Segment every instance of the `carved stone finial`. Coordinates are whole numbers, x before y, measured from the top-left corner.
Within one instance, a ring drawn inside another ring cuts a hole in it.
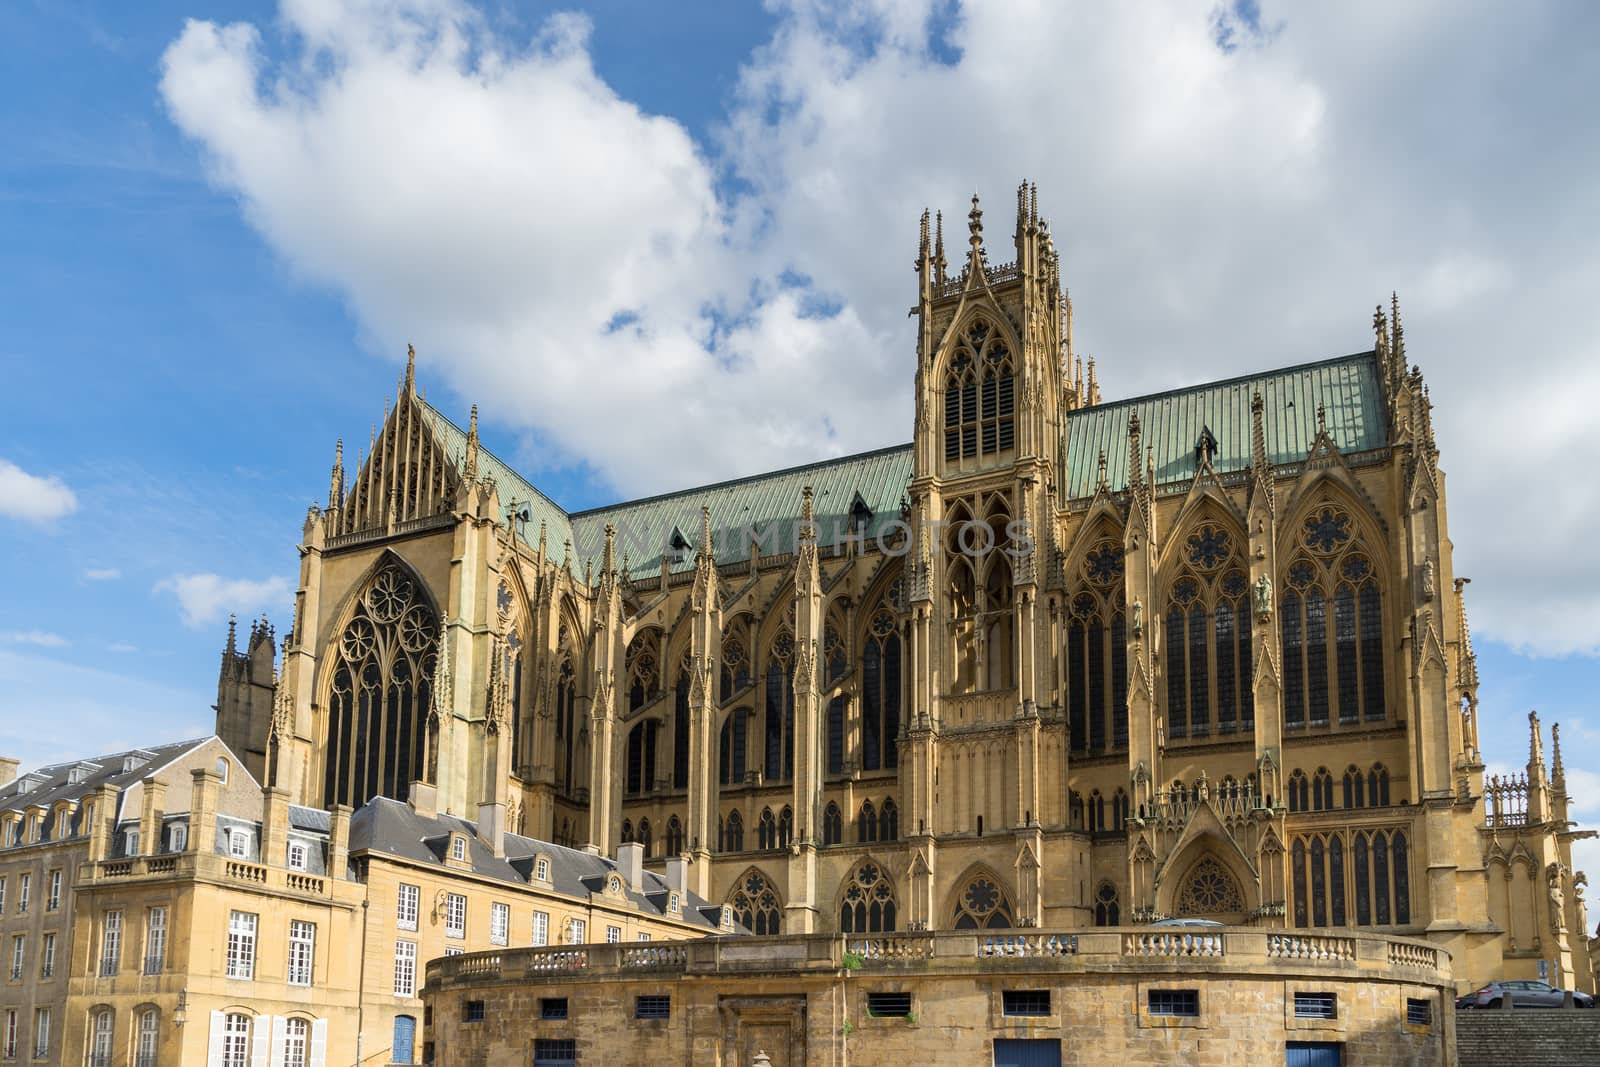
[[[408,354],[404,382],[404,391],[408,394],[415,392],[415,361],[416,355],[414,347],[408,343]]]

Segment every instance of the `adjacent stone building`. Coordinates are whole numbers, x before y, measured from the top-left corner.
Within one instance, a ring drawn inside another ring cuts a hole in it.
[[[1350,1067],[1454,1067],[1452,984],[1448,955],[1423,941],[1366,932],[1317,933],[1277,930],[1123,928],[1071,931],[899,933],[873,936],[803,935],[678,943],[650,955],[608,946],[516,951],[433,961],[428,968],[429,1041],[436,1067],[490,1064],[739,1067],[903,1067],[907,1064],[993,1064],[997,1067],[1130,1063],[1216,1065],[1331,1062]],[[1331,1049],[1326,1061],[1309,1055]]]

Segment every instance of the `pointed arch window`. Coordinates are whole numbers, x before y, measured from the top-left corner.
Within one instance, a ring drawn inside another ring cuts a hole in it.
[[[736,852],[744,850],[744,828],[742,814],[737,810],[733,810],[727,815],[725,820],[719,819],[718,835],[720,852]]]
[[[885,841],[893,841],[899,839],[898,814],[897,807],[892,798],[886,798],[879,815],[879,839]]]
[[[901,644],[896,616],[888,604],[884,602],[872,616],[863,653],[862,688],[862,768],[869,771],[896,767],[898,762],[897,740],[900,728],[902,687],[901,666]]]
[[[626,654],[626,662],[629,690],[629,712],[636,711],[655,699],[660,690],[659,647],[659,632],[652,628],[639,632],[629,644]]]
[[[761,871],[751,870],[736,883],[727,900],[737,921],[757,935],[774,935],[781,932],[781,901],[772,883]]]
[[[1116,886],[1109,882],[1104,882],[1097,888],[1094,909],[1095,923],[1097,927],[1119,926],[1119,901]]]
[[[685,849],[685,842],[682,822],[675,813],[669,817],[666,832],[666,853],[669,857],[681,854]]]
[[[724,635],[721,647],[720,700],[725,703],[753,683],[748,638],[748,620],[742,617],[730,625]]]
[[[950,613],[951,649],[950,676],[952,693],[962,694],[974,691],[978,685],[977,663],[978,607],[973,560],[961,553],[955,545],[957,527],[952,527],[952,546],[949,559],[947,599]]]
[[[690,678],[686,654],[686,663],[679,673],[676,686],[673,715],[673,739],[672,788],[683,789],[688,787],[690,752],[690,713],[689,700]]]
[[[793,637],[786,629],[775,639],[770,655],[766,679],[764,730],[764,777],[769,782],[787,781],[793,777],[794,747],[794,689],[790,682],[794,651]]]
[[[1333,806],[1333,781],[1330,772],[1324,767],[1319,767],[1313,776],[1312,785],[1312,810],[1316,811],[1331,810]]]
[[[986,875],[978,875],[970,880],[958,896],[954,910],[952,925],[955,929],[1004,929],[1014,926],[1010,905],[1003,890],[995,880]]]
[[[1125,749],[1127,742],[1127,645],[1123,590],[1124,552],[1120,542],[1105,537],[1092,546],[1082,561],[1079,588],[1070,601],[1067,628],[1067,660],[1063,673],[1069,708],[1071,745],[1075,751],[1088,754]]]
[[[1169,588],[1165,620],[1167,688],[1167,737],[1175,739],[1226,736],[1253,730],[1251,618],[1248,605],[1249,580],[1236,538],[1219,523],[1205,521],[1195,526],[1182,543],[1178,575]]]
[[[1404,830],[1382,830],[1338,831],[1296,838],[1291,849],[1293,914],[1296,927],[1403,925],[1410,923],[1409,868]],[[1353,913],[1346,903],[1353,899]]]
[[[1009,450],[1015,446],[1014,391],[1014,367],[1009,349],[997,330],[987,321],[979,319],[971,323],[960,337],[946,373],[944,419],[944,454],[947,462],[992,455]]]
[[[406,800],[411,782],[424,778],[425,732],[432,701],[431,690],[439,631],[436,613],[416,581],[396,564],[381,568],[360,595],[353,616],[337,639],[329,699],[329,732],[325,754],[324,791],[327,804],[344,803],[358,808],[376,795]]]
[[[858,814],[857,823],[857,842],[862,843],[874,842],[878,840],[879,826],[875,807],[870,799],[864,801]]]
[[[648,818],[640,818],[636,842],[643,846],[644,856],[648,857],[652,855],[653,837],[651,825]]]
[[[842,814],[836,802],[830,801],[825,809],[823,817],[823,845],[836,845],[842,843]]]
[[[569,796],[575,792],[574,766],[575,762],[576,740],[575,706],[577,697],[576,684],[576,672],[571,654],[564,651],[558,674],[556,693],[555,733],[557,749],[558,787]]]
[[[745,781],[747,766],[749,709],[739,708],[725,718],[721,731],[719,751],[719,781],[721,785],[740,785]]]
[[[1289,812],[1293,813],[1311,811],[1310,783],[1303,771],[1297,768],[1291,774],[1287,786]]]
[[[658,736],[660,724],[658,720],[648,719],[634,725],[629,732],[626,751],[625,793],[633,797],[649,791],[654,787]]]
[[[763,809],[758,820],[757,837],[758,849],[763,850],[772,850],[778,848],[778,827],[776,818],[770,807]]]
[[[880,864],[869,860],[859,864],[847,879],[840,906],[840,931],[846,934],[859,933],[893,932],[896,928],[897,908],[895,891],[888,874]]]
[[[1376,763],[1368,774],[1369,801],[1373,806],[1386,807],[1390,805],[1389,773],[1382,763]]]
[[[826,730],[827,728],[827,773],[831,775],[842,775],[844,770],[845,728],[845,699],[842,695],[833,697],[828,703]]]
[[[790,806],[785,805],[780,812],[777,825],[776,848],[781,849],[787,849],[792,841],[794,823],[793,812]]]
[[[830,613],[824,627],[823,658],[826,670],[825,680],[829,682],[834,682],[841,678],[848,669],[849,661],[847,646],[843,638],[844,627],[841,620],[836,613]]]
[[[1382,593],[1375,567],[1351,517],[1338,506],[1323,503],[1298,528],[1298,545],[1284,576],[1285,591],[1280,600],[1280,624],[1284,654],[1284,702],[1286,727],[1325,728],[1333,715],[1341,725],[1385,721],[1386,711]]]

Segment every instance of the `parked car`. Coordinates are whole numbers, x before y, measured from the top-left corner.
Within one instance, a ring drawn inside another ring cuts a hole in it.
[[[1149,925],[1159,927],[1222,927],[1223,923],[1213,920],[1202,918],[1192,918],[1179,917],[1157,920]]]
[[[1513,1008],[1560,1007],[1564,1005],[1567,992],[1542,981],[1530,980],[1507,980],[1493,982],[1456,999],[1457,1009],[1494,1009],[1503,1007],[1503,1001],[1509,999]],[[1589,994],[1577,991],[1572,994],[1574,1006],[1580,1008],[1594,1008],[1595,998]]]

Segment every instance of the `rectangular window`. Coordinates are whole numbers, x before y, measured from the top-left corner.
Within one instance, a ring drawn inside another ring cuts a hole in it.
[[[666,1019],[670,1017],[670,995],[639,995],[636,999],[635,1019]]]
[[[228,830],[229,855],[234,858],[245,859],[249,855],[248,838],[242,830]]]
[[[576,1043],[574,1039],[557,1039],[539,1038],[534,1041],[534,1067],[576,1067]]]
[[[1336,995],[1330,992],[1298,993],[1294,994],[1294,1014],[1296,1018],[1337,1019]]]
[[[912,1008],[912,1000],[910,992],[878,992],[866,994],[867,1014],[872,1017],[902,1017],[910,1015]]]
[[[23,973],[26,941],[24,935],[14,935],[12,939],[12,955],[11,978],[15,980],[21,980]]]
[[[170,833],[170,851],[180,852],[186,850],[187,840],[187,825],[180,823],[172,826]]]
[[[415,995],[415,987],[417,952],[417,945],[414,941],[397,940],[395,944],[395,962],[393,990],[395,996],[410,998]]]
[[[491,905],[491,927],[490,936],[491,944],[499,946],[508,945],[510,917],[510,904],[496,902]]]
[[[1007,990],[1002,992],[1002,1014],[1006,1016],[1048,1016],[1051,1011],[1051,994],[1049,990]]]
[[[549,881],[549,859],[541,857],[536,862],[536,871],[535,876],[538,881]]]
[[[290,842],[287,847],[287,865],[291,870],[300,871],[307,871],[308,861],[308,850],[306,844],[302,842]]]
[[[56,932],[44,933],[41,948],[41,977],[47,979],[53,976],[56,948]]]
[[[49,872],[49,877],[47,901],[47,911],[56,911],[60,908],[63,877],[63,870],[57,869]]]
[[[1159,1016],[1195,1017],[1199,1016],[1199,1002],[1198,991],[1193,989],[1164,990],[1152,989],[1148,991],[1148,1010],[1150,1015]]]
[[[157,1067],[157,1055],[159,1039],[159,1013],[154,1009],[148,1009],[139,1014],[138,1036],[135,1067]]]
[[[316,925],[307,921],[291,920],[289,931],[289,950],[287,974],[287,981],[289,985],[311,986],[313,979]]]
[[[608,925],[606,929],[606,939],[607,943],[620,943],[621,939],[621,928],[613,925]]]
[[[444,950],[444,956],[447,957],[458,956],[464,954],[464,950],[458,946],[446,946]]]
[[[585,920],[573,919],[570,926],[570,935],[569,942],[575,944],[581,944],[586,943],[587,936]]]
[[[457,836],[452,839],[452,859],[456,861],[464,861],[466,858],[466,842],[464,838]]]
[[[4,914],[7,884],[8,879],[5,877],[0,877],[0,914]]]
[[[221,1067],[248,1067],[250,1055],[250,1034],[251,1022],[250,1017],[242,1014],[233,1013],[226,1016],[224,1022]]]
[[[11,1059],[16,1057],[18,1033],[18,1012],[14,1009],[7,1009],[4,1015],[3,1027],[0,1031],[0,1058]]]
[[[485,1001],[481,1000],[466,1000],[464,1004],[463,1021],[468,1022],[481,1022],[486,1018]]]
[[[396,921],[398,929],[413,931],[417,930],[420,890],[416,885],[401,883],[398,887]]]
[[[535,946],[544,946],[548,944],[549,916],[547,912],[535,911],[533,915],[533,930],[531,944]]]
[[[49,1008],[38,1008],[36,1012],[34,1059],[41,1059],[47,1058],[50,1052],[51,1030],[51,1012]]]
[[[652,939],[652,935],[648,932],[639,932],[637,939],[641,942],[647,942]]]
[[[139,855],[139,830],[128,830],[125,836],[125,855],[129,857],[135,857]]]
[[[1431,1026],[1432,1008],[1431,1002],[1425,999],[1407,998],[1407,1021],[1409,1025],[1424,1026]]]
[[[249,980],[253,978],[257,921],[257,914],[232,911],[229,917],[226,974],[228,978]]]
[[[464,895],[456,894],[447,894],[446,924],[446,936],[460,938],[465,936],[467,899]]]
[[[568,998],[563,997],[558,998],[540,998],[541,1018],[545,1020],[565,1020],[569,1018]]]
[[[122,926],[122,912],[119,910],[107,911],[104,917],[100,973],[103,976],[115,975],[119,969]]]
[[[28,912],[31,883],[31,874],[25,873],[20,875],[18,889],[18,914],[24,914]]]
[[[304,1018],[290,1018],[285,1021],[284,1042],[284,1056],[281,1067],[308,1067],[308,1040],[309,1024]]]
[[[163,907],[153,907],[148,911],[146,928],[144,973],[148,975],[160,974],[164,969],[164,960],[167,919],[167,909]]]

